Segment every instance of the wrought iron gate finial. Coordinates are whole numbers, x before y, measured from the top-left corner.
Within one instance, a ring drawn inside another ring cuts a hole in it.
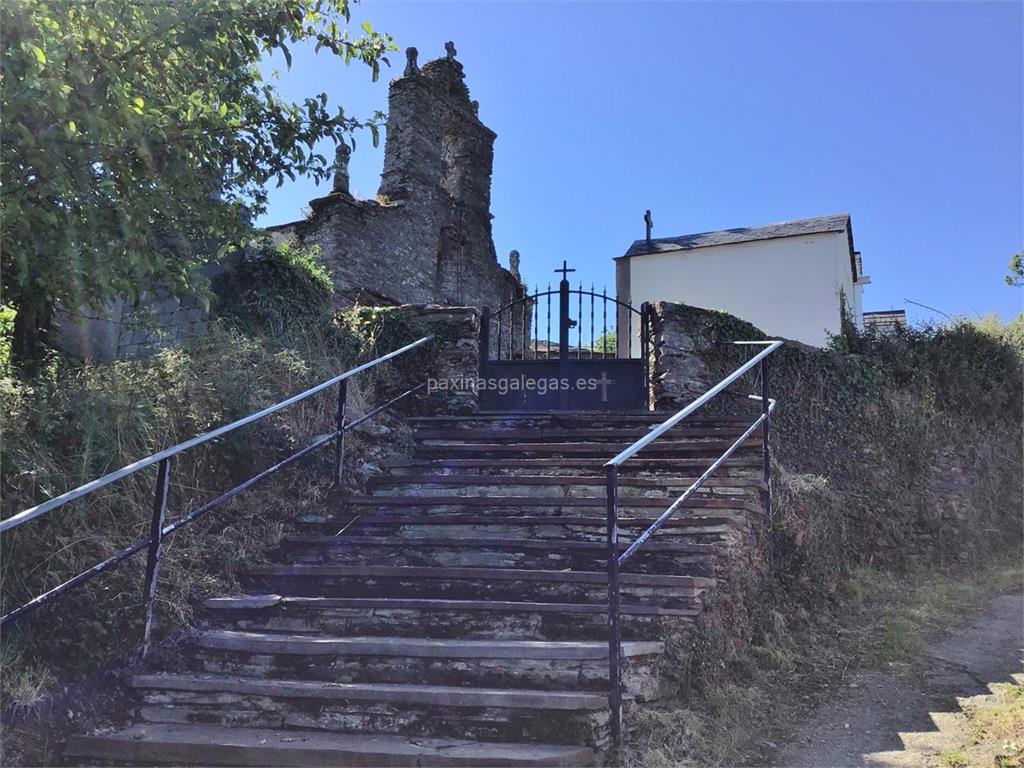
[[[563,267],[554,269],[555,273],[562,273],[562,281],[567,282],[567,274],[571,272],[575,272],[577,270],[567,267],[567,261],[563,259]]]

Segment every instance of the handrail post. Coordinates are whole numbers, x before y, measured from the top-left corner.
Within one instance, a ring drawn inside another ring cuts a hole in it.
[[[607,570],[609,643],[608,654],[610,722],[611,737],[613,749],[618,750],[622,742],[622,717],[620,647],[620,602],[618,573],[619,569],[617,496],[618,482],[616,466],[608,466],[607,471]]]
[[[336,422],[336,438],[335,442],[336,454],[336,462],[334,483],[336,487],[341,487],[342,481],[344,458],[345,425],[347,409],[347,379],[343,379],[339,383]]]
[[[150,529],[145,581],[145,615],[142,648],[142,658],[148,656],[153,626],[153,618],[164,523],[169,488],[170,456],[159,461]]]
[[[770,520],[772,496],[771,489],[770,448],[769,440],[770,436],[770,409],[769,386],[769,367],[767,357],[760,360],[761,397],[762,413],[764,417],[762,432],[763,479],[767,487],[767,511]]]
[[[768,358],[764,357],[760,363],[761,393],[762,414],[764,420],[762,426],[762,445],[763,479],[766,486],[765,499],[765,512],[768,522],[768,531],[769,542],[768,547],[770,567],[774,573],[775,566],[774,549],[774,520],[772,504],[772,490],[770,456],[770,421],[769,374]]]

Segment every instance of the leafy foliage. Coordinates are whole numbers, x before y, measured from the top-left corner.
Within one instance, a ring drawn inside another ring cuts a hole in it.
[[[263,56],[280,51],[290,65],[290,45],[306,41],[344,61],[364,62],[375,77],[393,42],[366,23],[355,37],[344,27],[349,18],[348,0],[193,0],[189,2],[146,3],[124,0],[73,3],[60,0],[11,0],[0,5],[5,41],[0,58],[0,111],[5,135],[0,160],[2,185],[3,289],[7,300],[32,323],[43,304],[98,305],[117,294],[132,296],[158,286],[184,291],[204,288],[196,266],[220,247],[247,240],[250,217],[265,210],[267,183],[306,174],[319,181],[331,173],[331,162],[314,149],[321,139],[339,141],[358,128],[367,127],[376,135],[380,114],[363,121],[329,110],[326,93],[293,104],[262,78],[257,65]]]
[[[1010,260],[1008,267],[1008,273],[1004,278],[1005,284],[1015,287],[1024,286],[1024,251],[1013,254]]]
[[[599,353],[609,354],[615,352],[617,347],[616,331],[606,331],[597,338],[594,344],[593,351]]]
[[[15,313],[14,309],[5,305],[0,305],[0,375],[6,375],[9,373],[11,364],[11,342],[13,334],[13,329]]]
[[[216,312],[222,317],[230,319],[239,327],[278,336],[310,323],[323,323],[330,313],[334,285],[328,272],[320,260],[316,246],[299,247],[289,241],[275,246],[268,240],[263,240],[243,256],[240,263],[214,280],[213,289],[217,297]]]

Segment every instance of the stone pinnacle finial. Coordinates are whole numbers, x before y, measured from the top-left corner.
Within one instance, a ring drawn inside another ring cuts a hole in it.
[[[520,271],[520,255],[518,250],[512,249],[509,254],[509,270],[516,279],[517,281],[522,282]]]
[[[417,63],[418,51],[415,47],[408,47],[406,50],[407,63],[403,74],[407,77],[419,74],[419,68]]]
[[[445,43],[446,59],[450,61],[454,61],[457,53],[455,46],[453,41],[448,41]]]
[[[350,194],[349,187],[349,174],[348,167],[351,151],[347,143],[343,141],[337,145],[334,165],[335,169],[332,191],[336,193]]]

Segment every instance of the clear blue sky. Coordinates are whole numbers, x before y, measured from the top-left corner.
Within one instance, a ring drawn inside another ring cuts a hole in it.
[[[522,252],[524,278],[531,284],[551,280],[556,263],[566,256],[586,283],[614,285],[612,259],[643,234],[643,211],[651,208],[658,237],[849,211],[870,284],[865,290],[865,309],[900,308],[907,297],[952,313],[1020,312],[1024,291],[1003,285],[1008,258],[1024,245],[1024,49],[1024,4],[1018,2],[816,3],[368,2],[355,7],[354,27],[364,18],[393,35],[400,48],[416,45],[422,62],[443,55],[443,42],[454,39],[482,120],[498,133],[493,181],[494,240],[501,262],[512,247]],[[405,56],[399,51],[376,84],[362,65],[348,68],[308,51],[296,51],[292,70],[283,72],[278,86],[294,99],[324,91],[353,115],[386,109],[387,80],[400,74]],[[264,225],[297,219],[308,199],[328,192],[302,179],[273,192]],[[383,156],[361,135],[351,163],[353,192],[371,198],[377,189]],[[929,312],[907,305],[912,320],[939,319]]]

